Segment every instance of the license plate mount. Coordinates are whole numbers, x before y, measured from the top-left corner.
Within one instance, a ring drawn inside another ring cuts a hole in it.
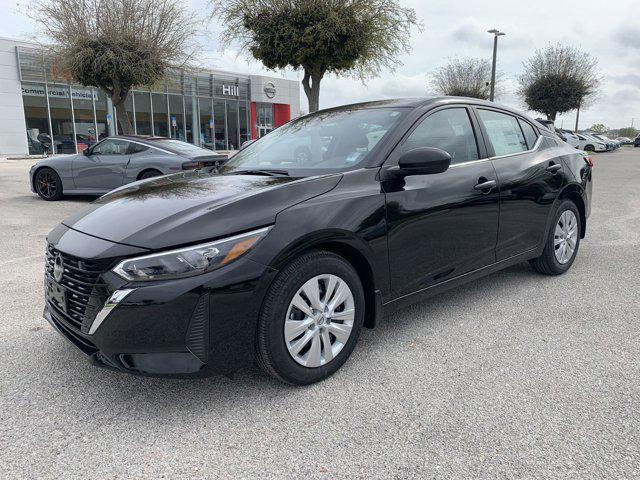
[[[66,292],[65,288],[61,286],[57,283],[47,277],[45,280],[45,293],[46,299],[52,303],[63,312],[66,313],[67,311]]]

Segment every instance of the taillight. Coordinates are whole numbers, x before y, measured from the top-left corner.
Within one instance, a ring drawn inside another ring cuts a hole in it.
[[[588,166],[593,167],[594,164],[593,159],[590,155],[588,155],[583,157],[585,162]]]

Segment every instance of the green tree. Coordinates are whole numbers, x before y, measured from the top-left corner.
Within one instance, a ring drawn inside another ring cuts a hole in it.
[[[437,94],[449,96],[459,96],[483,99],[489,99],[490,93],[490,89],[491,71],[492,67],[490,61],[485,59],[465,58],[453,58],[437,70],[431,76],[431,83],[433,88]],[[502,75],[497,73],[496,80],[496,89],[499,90],[502,79]]]
[[[34,0],[30,15],[35,19],[47,19],[41,23],[45,36],[52,40],[56,64],[70,79],[86,86],[92,86],[102,89],[113,102],[123,134],[133,134],[133,129],[124,104],[133,86],[151,85],[162,79],[169,68],[182,66],[189,59],[191,42],[196,33],[196,22],[181,0]]]
[[[598,134],[604,134],[610,129],[607,127],[603,124],[594,124],[588,129],[591,131]]]
[[[600,84],[600,77],[597,71],[597,61],[587,53],[566,45],[557,44],[536,51],[534,55],[524,63],[524,71],[519,78],[519,93],[529,109],[542,113],[550,120],[555,121],[557,114],[580,108],[596,95]]]
[[[319,109],[320,82],[327,73],[350,75],[364,80],[378,75],[383,68],[394,69],[399,63],[400,54],[410,51],[410,29],[419,25],[414,9],[401,7],[397,0],[211,0],[214,13],[224,27],[222,38],[225,46],[239,44],[240,49],[249,53],[270,69],[283,69],[287,67],[305,72],[302,82],[311,113]]]
[[[633,139],[639,134],[639,131],[633,127],[624,127],[619,130],[618,135],[622,137],[625,137]]]

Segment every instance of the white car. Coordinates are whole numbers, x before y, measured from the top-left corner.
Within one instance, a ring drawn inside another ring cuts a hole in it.
[[[588,151],[601,152],[607,151],[607,145],[601,140],[588,134],[576,134],[579,140],[579,144],[578,148],[582,150]]]
[[[575,148],[579,148],[580,141],[577,135],[573,132],[569,130],[561,129],[557,131],[559,132],[558,133],[563,136],[565,142]]]

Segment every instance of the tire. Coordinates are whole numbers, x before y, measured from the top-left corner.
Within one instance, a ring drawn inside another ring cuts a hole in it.
[[[585,148],[586,151],[595,151],[593,145],[586,145]]]
[[[581,221],[580,214],[575,204],[569,200],[564,200],[559,206],[556,212],[545,242],[545,247],[541,256],[530,261],[531,266],[539,272],[548,275],[559,275],[565,273],[572,265],[577,255],[580,243]],[[568,225],[567,229],[572,232],[565,241],[566,232],[563,225]],[[564,234],[556,235],[564,230]],[[569,252],[573,243],[573,251]]]
[[[59,175],[51,168],[46,167],[37,171],[34,180],[34,188],[36,192],[43,200],[50,201],[57,201],[63,199],[63,186]]]
[[[155,170],[146,170],[148,171],[144,171],[139,177],[138,180],[142,180],[157,177],[163,175],[161,171]]]
[[[323,380],[335,373],[347,360],[356,344],[363,324],[365,304],[363,287],[357,272],[344,258],[330,252],[315,250],[298,257],[280,272],[266,294],[258,321],[256,352],[258,364],[267,374],[280,381],[294,385],[306,385]],[[319,285],[317,298],[321,303],[329,287],[334,293],[328,299],[330,305],[332,299],[347,297],[343,304],[337,304],[333,314],[329,307],[327,317],[310,306],[311,302],[299,295],[309,285]],[[316,316],[312,318],[294,305],[294,296],[305,303],[304,307]],[[336,319],[340,317],[348,318],[353,310],[352,321]],[[285,320],[289,329],[289,335],[285,336]],[[349,293],[337,281],[343,281]],[[295,355],[296,345],[303,345]],[[339,333],[342,342],[332,332]],[[347,338],[343,333],[350,328]],[[305,366],[302,362],[307,362],[310,366]],[[327,340],[331,346],[327,349]]]

